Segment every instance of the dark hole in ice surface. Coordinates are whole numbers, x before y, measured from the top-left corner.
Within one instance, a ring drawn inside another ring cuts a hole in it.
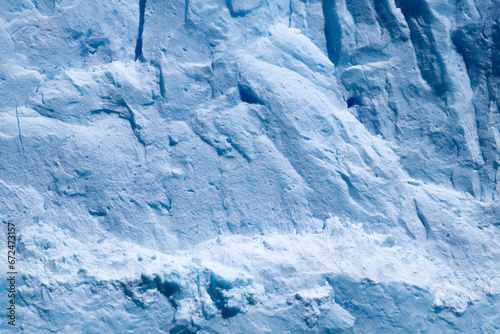
[[[178,141],[173,138],[169,135],[168,137],[169,141],[169,146],[174,146],[178,144]]]
[[[221,311],[221,315],[223,319],[228,319],[228,318],[236,316],[240,311],[238,308],[234,308],[224,307]]]
[[[351,97],[347,99],[347,107],[350,108],[356,105],[361,105],[361,103],[359,99],[355,97]]]
[[[263,105],[264,104],[250,88],[246,86],[244,86],[239,83],[238,84],[238,88],[240,95],[241,100],[246,103],[253,104],[259,104]]]

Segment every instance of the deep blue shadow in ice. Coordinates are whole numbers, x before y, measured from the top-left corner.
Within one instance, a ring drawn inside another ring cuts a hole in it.
[[[143,42],[142,38],[144,27],[144,18],[145,14],[146,0],[140,0],[139,3],[139,16],[140,14],[139,21],[139,25],[138,34],[135,51],[135,60],[137,60],[142,54],[142,50]]]
[[[323,12],[325,20],[325,36],[327,47],[328,57],[332,63],[337,64],[339,63],[341,55],[341,46],[342,32],[336,8],[336,0],[323,0]]]
[[[441,95],[445,93],[447,89],[446,68],[441,56],[437,50],[436,41],[431,28],[434,18],[430,9],[425,0],[396,0],[396,6],[400,9],[404,16],[410,30],[410,37],[415,50],[417,61],[422,77],[436,93],[437,95]]]
[[[346,102],[347,102],[347,107],[350,108],[354,106],[359,105],[357,106],[361,105],[361,103],[359,99],[355,97],[351,97],[349,98],[348,98]]]
[[[263,101],[248,87],[243,85],[240,83],[238,83],[238,88],[240,96],[240,98],[243,102],[251,104],[257,104],[264,105]]]

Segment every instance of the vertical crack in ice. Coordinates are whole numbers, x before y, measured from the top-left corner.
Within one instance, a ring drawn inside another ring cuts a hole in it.
[[[23,151],[25,151],[25,150],[22,139],[20,123],[18,112],[18,108],[16,106],[16,115],[18,128],[19,140]]]
[[[401,10],[410,31],[410,38],[414,48],[418,66],[422,77],[435,92],[439,96],[443,95],[447,90],[447,76],[446,67],[441,55],[438,51],[436,39],[432,30],[432,23],[435,19],[430,8],[426,0],[396,0],[394,4]]]
[[[496,188],[496,173],[499,162],[498,161],[497,147],[494,131],[491,125],[494,121],[491,111],[491,104],[498,100],[494,87],[494,83],[500,76],[500,67],[497,60],[500,54],[500,49],[494,42],[499,40],[496,36],[496,26],[492,26],[489,34],[485,34],[485,24],[475,23],[468,23],[467,25],[456,28],[451,34],[451,40],[457,51],[462,57],[470,83],[470,88],[474,95],[472,103],[475,111],[475,116],[478,145],[483,163],[480,171],[482,182],[480,198],[483,199],[485,195],[485,191],[488,192],[492,189]],[[491,34],[491,38],[487,35]]]
[[[136,123],[135,117],[134,113],[127,103],[123,100],[122,99],[121,104],[121,105],[125,107],[128,111],[130,116],[128,119],[130,123],[133,132],[139,142],[140,143],[145,147],[146,147],[146,143],[142,138],[140,134],[141,127]]]
[[[428,239],[430,235],[431,231],[431,229],[426,217],[423,214],[416,200],[417,199],[414,199],[415,207],[417,214],[418,217],[425,229],[426,230],[427,238]]]
[[[165,98],[166,92],[165,84],[164,80],[162,67],[161,64],[158,64],[159,74],[159,83],[160,93],[163,98]]]
[[[398,38],[400,38],[404,41],[408,40],[402,33],[396,16],[391,10],[388,0],[374,0],[374,8],[376,12],[377,16],[377,20],[382,28],[386,28],[389,32],[393,41]]]
[[[293,11],[292,0],[290,0],[290,4],[289,11],[290,9],[289,20],[289,26],[287,27],[291,28],[292,20]]]
[[[333,64],[338,65],[340,59],[341,51],[341,40],[342,34],[337,11],[336,4],[336,0],[324,0],[322,6],[325,23],[325,36],[327,47],[328,57]]]
[[[189,8],[190,4],[190,0],[185,0],[185,13],[184,20],[186,24],[188,22]]]
[[[143,42],[142,38],[144,27],[144,18],[145,14],[146,0],[139,0],[139,16],[140,14],[139,21],[138,36],[137,38],[135,52],[135,60],[137,60],[142,54],[142,48]]]

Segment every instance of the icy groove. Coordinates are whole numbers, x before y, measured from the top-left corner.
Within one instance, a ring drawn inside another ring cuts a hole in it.
[[[337,12],[336,4],[336,0],[325,0],[323,3],[323,13],[325,21],[325,36],[327,47],[328,54],[328,58],[336,65],[339,63],[341,54],[341,39],[342,33]]]
[[[138,35],[135,50],[135,58],[136,62],[137,60],[142,54],[143,39],[142,39],[144,28],[144,18],[145,14],[146,0],[139,0],[139,22]]]
[[[130,115],[127,115],[119,111],[114,110],[110,109],[104,108],[93,110],[92,109],[91,114],[98,114],[103,112],[107,114],[116,114],[121,118],[126,120],[129,121],[131,128],[139,143],[146,147],[147,143],[143,140],[140,134],[140,131],[141,127],[136,123],[135,116],[133,112],[129,106],[124,102],[120,105],[124,107],[128,110],[129,114]]]
[[[19,140],[23,151],[25,151],[24,145],[23,144],[21,130],[19,117],[18,113],[18,109],[16,106],[16,115],[18,128]]]
[[[431,229],[429,223],[427,219],[423,214],[416,200],[414,198],[415,207],[417,214],[418,217],[424,227],[426,231],[427,239],[428,239],[431,234]]]
[[[435,19],[426,1],[424,0],[397,0],[396,4],[404,16],[410,30],[410,38],[414,47],[418,66],[421,72],[422,77],[435,92],[439,96],[443,95],[448,90],[446,79],[447,74],[444,62],[436,47],[437,42],[432,31],[432,21]]]

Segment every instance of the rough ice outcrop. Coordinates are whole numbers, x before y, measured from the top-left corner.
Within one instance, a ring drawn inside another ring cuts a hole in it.
[[[14,221],[19,227],[19,269],[20,275],[19,328],[27,332],[96,333],[108,332],[161,333],[338,333],[449,332],[492,333],[500,329],[498,228],[500,224],[499,155],[500,6],[496,1],[380,0],[208,0],[25,1],[0,1],[0,211],[3,221]]]

